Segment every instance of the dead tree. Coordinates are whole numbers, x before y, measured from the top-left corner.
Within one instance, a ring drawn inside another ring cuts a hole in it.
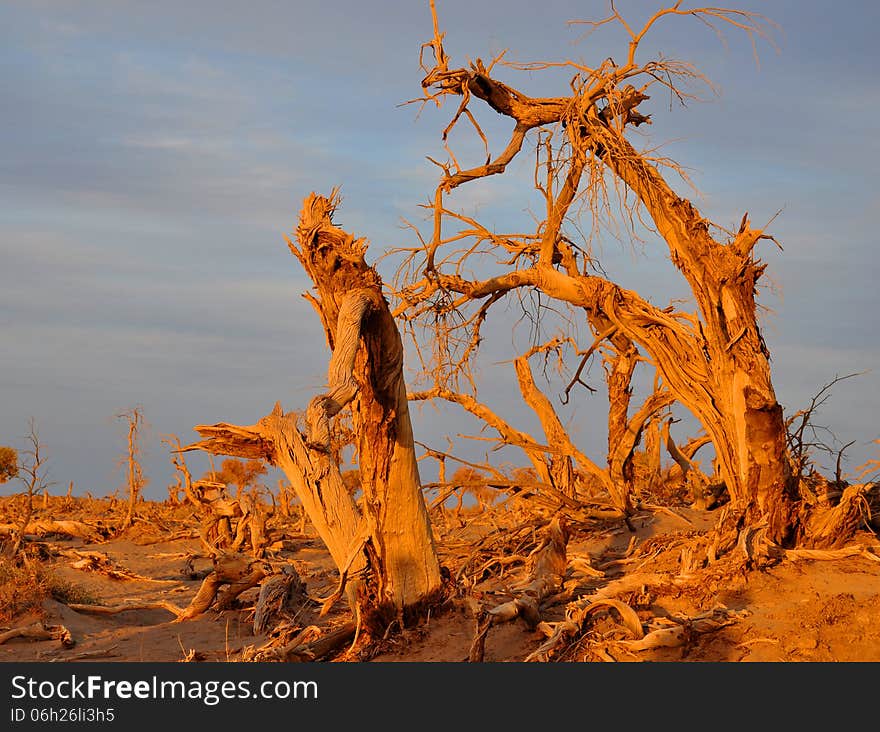
[[[340,200],[335,190],[328,198],[311,193],[304,202],[294,241],[287,243],[313,281],[318,295],[306,294],[321,319],[332,354],[328,371],[328,391],[313,398],[306,411],[307,431],[301,435],[296,413],[284,413],[279,405],[257,424],[245,427],[223,424],[194,428],[207,439],[183,449],[201,449],[212,453],[262,459],[282,469],[335,561],[352,602],[368,630],[384,630],[395,618],[403,623],[426,609],[442,595],[440,568],[422,494],[403,377],[403,347],[397,327],[386,303],[379,274],[364,261],[367,243],[336,227],[331,218]],[[331,421],[345,407],[350,409],[357,445],[363,499],[359,508],[345,485],[330,443]]]
[[[126,420],[128,428],[127,439],[127,450],[125,461],[127,472],[127,483],[129,498],[127,513],[121,528],[126,529],[133,524],[136,505],[142,488],[146,483],[139,460],[141,450],[139,443],[140,431],[143,426],[143,412],[141,407],[137,406],[129,409],[117,415],[117,418]]]
[[[589,25],[594,30],[614,23],[630,36],[620,63],[609,57],[593,68],[577,62],[499,65],[537,72],[556,65],[574,73],[567,97],[531,97],[495,77],[496,58],[488,67],[479,58],[466,68],[451,68],[435,13],[433,39],[423,46],[423,57],[433,55],[433,63],[424,63],[423,99],[440,105],[447,96],[458,98],[458,108],[443,137],[464,117],[486,141],[470,108],[481,103],[513,122],[513,132],[502,153],[485,163],[463,170],[454,159],[445,164],[430,207],[434,218],[432,235],[413,248],[400,271],[397,312],[405,319],[443,328],[437,339],[441,377],[464,367],[480,340],[479,330],[490,307],[512,293],[533,292],[609,325],[605,338],[618,333],[640,347],[652,361],[663,388],[696,416],[714,446],[720,473],[732,499],[725,514],[729,528],[766,524],[768,538],[783,545],[826,541],[810,532],[809,507],[802,503],[787,450],[785,421],[771,382],[769,354],[756,318],[756,286],[766,267],[754,254],[757,243],[773,238],[744,217],[736,231],[726,233],[703,218],[691,202],[677,195],[664,177],[663,167],[682,173],[676,164],[637,150],[626,136],[629,129],[652,121],[639,110],[653,87],[665,90],[683,102],[694,96],[685,91],[686,83],[706,80],[691,64],[665,59],[643,61],[640,56],[641,41],[660,19],[688,15],[714,27],[726,25],[744,32],[752,39],[769,37],[772,26],[759,16],[740,11],[714,8],[683,9],[678,3],[658,11],[639,28],[633,26],[612,6],[611,16]],[[576,243],[563,226],[574,213],[592,215],[596,231],[617,205],[624,224],[647,218],[668,247],[670,259],[689,285],[697,310],[694,314],[660,307],[598,274],[589,252],[589,242]],[[539,134],[538,149],[550,173],[541,188],[548,210],[534,234],[501,234],[451,210],[444,200],[452,191],[471,181],[504,173],[532,130]],[[505,266],[493,276],[473,280],[478,253],[487,249]],[[444,234],[450,223],[458,228]]]
[[[610,394],[619,395],[609,412],[609,447],[607,468],[600,467],[574,444],[551,401],[537,385],[530,363],[531,358],[539,353],[559,352],[564,343],[561,339],[555,338],[548,342],[532,348],[514,360],[514,366],[522,399],[538,417],[546,439],[545,446],[530,435],[512,426],[474,396],[442,386],[409,394],[412,401],[440,399],[457,404],[497,432],[502,443],[521,448],[535,470],[542,490],[558,500],[561,505],[575,506],[579,502],[595,498],[593,487],[597,487],[608,495],[612,505],[624,518],[632,512],[632,456],[644,423],[655,413],[674,401],[668,391],[656,390],[633,416],[628,415],[630,396],[629,381],[636,360],[625,350],[624,357],[632,362],[623,375],[617,373],[622,357],[612,356],[609,380],[616,383]],[[568,391],[579,378],[577,374],[569,385]]]
[[[516,372],[523,399],[539,416],[548,444],[543,444],[531,435],[513,426],[469,393],[455,391],[445,386],[439,385],[427,390],[409,393],[409,398],[413,401],[439,399],[456,404],[497,432],[501,443],[520,448],[533,466],[541,490],[564,505],[579,497],[574,472],[576,467],[583,474],[588,475],[608,486],[607,474],[572,443],[559,418],[546,396],[536,386],[528,361],[529,353],[515,360]]]
[[[45,470],[46,459],[44,447],[40,442],[36,428],[35,421],[31,419],[28,434],[25,438],[30,447],[20,452],[17,458],[14,474],[25,487],[24,498],[25,496],[24,509],[20,520],[14,531],[14,537],[11,542],[6,548],[6,555],[10,558],[15,558],[20,549],[34,513],[33,499],[35,494],[46,489],[52,484],[48,482]]]

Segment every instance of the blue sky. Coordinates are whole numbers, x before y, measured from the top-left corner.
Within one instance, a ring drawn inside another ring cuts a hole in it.
[[[188,441],[195,423],[256,421],[279,399],[287,409],[302,408],[324,382],[327,355],[319,323],[300,294],[309,286],[281,237],[293,229],[303,196],[341,185],[344,201],[338,219],[347,229],[370,238],[373,259],[387,247],[412,244],[401,218],[419,222],[437,175],[424,156],[444,157],[439,135],[454,110],[399,105],[420,94],[419,44],[431,36],[428,2],[107,2],[31,0],[0,5],[0,262],[0,443],[20,447],[31,416],[47,449],[51,479],[102,496],[123,484],[116,464],[124,446],[124,430],[115,413],[142,404],[148,424],[144,445],[149,497],[163,497],[172,473],[159,437],[172,432]],[[763,13],[780,25],[778,53],[765,43],[756,66],[748,41],[729,33],[726,45],[693,19],[665,21],[645,50],[693,61],[720,87],[720,97],[681,110],[659,96],[644,105],[655,120],[644,143],[658,145],[689,169],[702,194],[694,202],[717,223],[735,226],[746,209],[759,225],[783,209],[770,229],[786,250],[762,249],[769,266],[763,319],[779,401],[791,413],[834,376],[873,369],[878,360],[876,234],[878,145],[877,4],[749,0],[737,6]],[[578,43],[582,29],[565,21],[603,16],[607,6],[599,2],[449,2],[437,1],[453,64],[508,48],[511,60],[601,59],[624,53],[619,35],[599,32]],[[875,371],[838,385],[818,416],[850,447],[850,469],[876,453],[879,375]],[[685,294],[659,243],[652,240],[639,249],[608,239],[600,248],[608,274],[659,302]],[[523,429],[536,430],[531,415],[516,405],[510,358],[527,335],[500,316],[488,333],[480,370],[483,399]],[[457,191],[452,202],[500,229],[512,230],[528,219],[530,154],[504,177]],[[562,411],[583,448],[597,461],[603,460],[605,405],[600,393]],[[457,411],[413,410],[417,439],[444,446],[443,437],[477,429]],[[564,78],[502,70],[500,78],[532,94],[554,94],[564,85]],[[620,0],[618,7],[637,21],[658,5],[640,0]],[[505,142],[506,124],[483,115],[496,154]],[[458,440],[462,456],[480,456],[486,444]],[[466,159],[467,142],[454,138]],[[194,456],[196,472],[208,465]]]

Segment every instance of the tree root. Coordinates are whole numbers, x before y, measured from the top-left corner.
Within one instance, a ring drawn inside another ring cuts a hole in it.
[[[805,525],[804,537],[800,543],[808,548],[825,549],[835,549],[852,538],[859,526],[870,513],[868,509],[868,494],[876,490],[876,484],[867,483],[847,486],[843,491],[836,505],[830,506],[819,503],[809,509]]]
[[[562,584],[567,564],[566,553],[569,531],[562,516],[556,516],[550,523],[542,543],[528,556],[530,567],[526,580],[510,588],[516,598],[491,608],[475,607],[476,630],[469,654],[470,662],[479,662],[483,660],[486,637],[491,626],[521,617],[530,628],[535,628],[541,621],[540,603],[555,592]]]
[[[355,637],[356,629],[356,623],[348,622],[342,626],[321,636],[320,629],[315,626],[309,626],[296,634],[291,640],[280,646],[275,642],[270,642],[257,649],[249,649],[242,654],[241,661],[264,662],[305,662],[318,661],[344,646]]]
[[[736,612],[720,606],[708,612],[689,617],[683,616],[656,617],[644,624],[633,609],[624,602],[613,600],[596,600],[581,608],[567,613],[566,620],[555,623],[540,623],[539,628],[549,639],[523,660],[527,662],[545,662],[565,652],[565,648],[578,647],[583,660],[592,655],[607,661],[615,661],[614,652],[630,654],[662,648],[672,648],[686,645],[697,635],[713,632],[733,624],[735,616],[747,613],[747,611]],[[629,637],[608,639],[607,634],[592,638],[587,622],[590,616],[605,608],[614,610],[623,622],[619,629]]]

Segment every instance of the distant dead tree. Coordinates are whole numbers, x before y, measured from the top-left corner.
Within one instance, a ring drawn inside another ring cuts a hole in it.
[[[17,469],[14,474],[25,487],[24,495],[25,499],[24,508],[19,524],[15,531],[11,543],[7,545],[6,556],[13,559],[19,552],[26,532],[34,512],[33,500],[35,495],[53,485],[48,481],[45,466],[47,460],[44,447],[40,441],[36,427],[35,419],[31,418],[28,433],[25,438],[29,447],[18,454],[13,450],[13,457],[17,457]]]
[[[253,426],[222,424],[195,426],[204,439],[186,448],[265,461],[281,468],[301,501],[310,520],[328,548],[342,577],[338,594],[345,588],[351,603],[368,632],[383,632],[395,619],[402,625],[427,610],[443,594],[440,569],[420,482],[403,375],[403,348],[398,329],[386,303],[379,274],[364,260],[368,243],[338,228],[332,220],[340,199],[335,191],[328,197],[311,194],[305,199],[294,239],[287,244],[314,283],[316,294],[306,294],[322,322],[331,352],[327,391],[311,400],[302,426],[295,413],[284,413],[280,405]],[[357,447],[359,479],[363,496],[359,508],[345,484],[331,438],[333,419],[344,409],[349,409]]]
[[[169,493],[173,493],[175,497],[182,492],[188,504],[197,510],[200,522],[200,536],[203,547],[213,556],[231,552],[238,553],[243,548],[249,548],[252,557],[263,558],[267,544],[266,517],[270,512],[262,504],[256,490],[233,497],[228,494],[226,482],[217,479],[223,473],[212,470],[207,471],[201,480],[194,480],[184,457],[179,438],[175,435],[165,435],[161,442],[170,448],[170,460],[175,470],[176,484],[169,487]],[[232,467],[226,477],[243,475],[241,468]],[[260,461],[255,460],[249,471],[256,471],[259,466],[265,470]],[[236,464],[240,461],[223,461]]]
[[[754,13],[714,7],[682,8],[681,1],[660,9],[639,26],[631,24],[613,5],[607,18],[583,23],[590,32],[616,25],[629,39],[619,58],[606,58],[593,67],[576,60],[522,64],[504,61],[503,53],[486,65],[479,57],[467,67],[452,67],[432,2],[433,38],[422,47],[422,104],[456,98],[457,109],[442,134],[444,144],[456,124],[466,119],[486,148],[486,162],[463,168],[448,145],[449,162],[437,163],[442,172],[431,202],[432,230],[407,249],[396,279],[397,314],[410,332],[422,327],[434,335],[423,346],[423,360],[439,389],[462,381],[473,384],[469,367],[482,339],[481,330],[493,305],[514,295],[535,322],[550,303],[573,319],[582,314],[596,339],[589,353],[602,344],[609,348],[609,442],[630,440],[628,410],[632,367],[640,351],[656,370],[655,401],[683,403],[699,421],[711,442],[731,501],[723,513],[721,551],[734,547],[739,530],[762,525],[771,543],[821,546],[837,542],[853,528],[860,495],[855,489],[828,516],[819,515],[828,508],[804,502],[788,449],[785,421],[772,384],[769,353],[757,322],[756,287],[767,266],[754,253],[761,240],[776,241],[745,214],[733,232],[710,223],[665,180],[664,170],[686,177],[676,162],[636,148],[627,135],[632,128],[652,122],[640,109],[655,89],[683,103],[695,98],[694,85],[712,85],[694,65],[668,58],[643,60],[642,42],[660,20],[685,17],[697,19],[720,34],[724,26],[745,33],[751,41],[772,40],[774,24]],[[662,308],[605,277],[591,250],[592,238],[611,225],[638,237],[640,223],[655,231],[667,246],[670,259],[689,286],[697,312]],[[536,151],[535,184],[547,211],[533,233],[503,233],[453,209],[448,200],[457,188],[501,174],[520,153],[529,135]],[[549,69],[564,69],[572,74],[567,95],[554,97],[531,96],[497,78],[501,69],[528,71],[533,79]],[[493,158],[473,110],[480,104],[509,119],[514,129],[502,152]],[[626,507],[632,452],[623,441],[620,453],[609,461],[616,504]],[[577,217],[591,218],[589,234],[578,234]]]
[[[127,471],[127,484],[129,499],[127,513],[122,525],[122,529],[128,528],[133,524],[136,505],[141,491],[146,484],[140,461],[141,449],[139,441],[144,422],[142,406],[135,406],[116,415],[118,419],[127,421],[127,451],[124,460]]]

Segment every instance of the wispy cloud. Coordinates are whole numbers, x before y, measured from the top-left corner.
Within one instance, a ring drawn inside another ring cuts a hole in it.
[[[302,406],[325,379],[326,351],[319,322],[298,294],[309,286],[280,237],[294,228],[302,196],[342,184],[341,224],[371,240],[374,258],[388,247],[414,243],[412,233],[400,228],[401,216],[419,222],[439,172],[424,157],[447,158],[440,135],[455,109],[397,105],[420,94],[419,44],[431,35],[428,3],[300,3],[209,1],[10,0],[0,7],[0,94],[4,100],[0,163],[0,362],[0,443],[13,440],[33,413],[44,427],[59,475],[84,485],[111,481],[116,436],[112,415],[131,402],[142,402],[156,432],[185,431],[199,421],[258,418],[278,397],[290,408]],[[846,10],[855,20],[828,33],[825,5],[787,0],[743,0],[744,6],[780,21],[787,31],[780,56],[767,49],[757,70],[746,39],[733,37],[727,50],[700,24],[662,24],[651,49],[699,63],[723,88],[720,100],[678,111],[659,93],[648,104],[655,120],[645,145],[676,139],[663,150],[695,171],[706,216],[733,226],[747,209],[759,225],[784,208],[771,228],[786,250],[760,249],[782,296],[761,290],[761,299],[776,311],[764,320],[781,401],[797,406],[830,376],[876,363],[874,313],[879,309],[874,278],[877,137],[874,130],[877,3],[855,2]],[[575,45],[581,29],[564,25],[593,11],[572,0],[511,0],[499,14],[497,4],[450,0],[439,7],[454,64],[503,50],[517,60],[601,59],[619,52],[618,36],[599,33]],[[447,202],[499,231],[531,230],[540,202],[532,189],[533,150],[527,149],[505,175],[457,191]],[[661,304],[686,293],[660,242],[650,241],[641,252],[610,240],[596,243],[609,274]],[[483,397],[527,429],[537,429],[532,416],[509,398],[515,386],[507,358],[524,337],[515,308],[491,320],[483,366]],[[876,390],[865,379],[862,399],[834,398],[827,416],[844,434],[875,436]],[[578,406],[573,430],[601,460],[603,406],[593,398]],[[500,76],[529,93],[566,93],[569,72],[554,74],[548,86],[535,74],[499,67]],[[420,438],[430,441],[465,428],[455,412],[415,419]],[[482,145],[462,120],[450,141],[463,167],[484,161]],[[487,110],[479,118],[495,156],[509,140],[510,122]],[[168,460],[155,446],[149,464],[156,495],[162,495]],[[656,8],[652,0],[633,0],[623,9],[639,17]]]

